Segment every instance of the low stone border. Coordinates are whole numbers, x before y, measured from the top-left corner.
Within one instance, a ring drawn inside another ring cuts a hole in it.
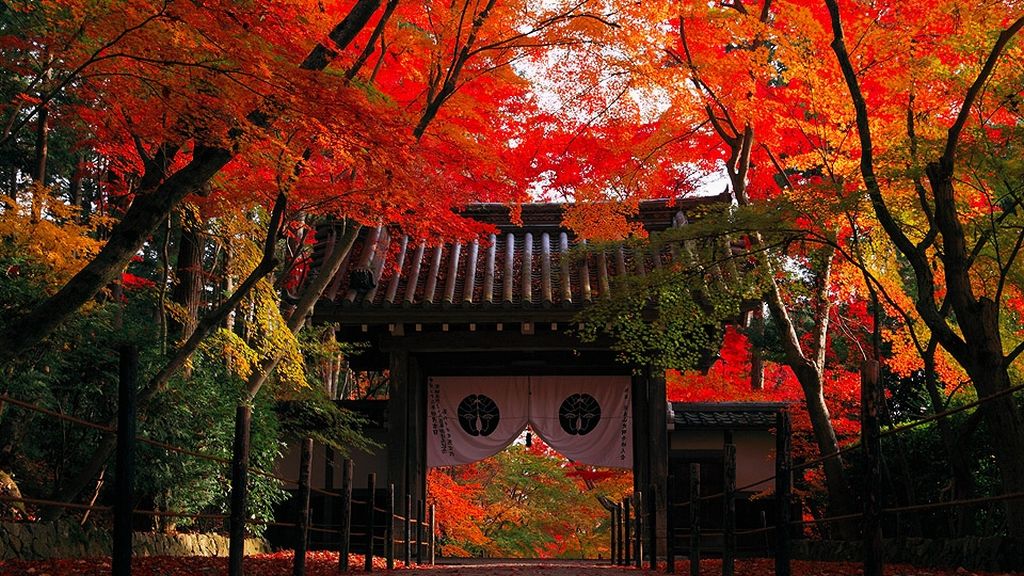
[[[33,560],[42,559],[111,556],[111,535],[108,530],[91,527],[83,528],[75,524],[61,522],[53,523],[40,522],[36,523],[0,523],[0,560]],[[228,556],[228,537],[216,534],[190,533],[168,534],[144,532],[135,532],[133,538],[133,548],[135,556]],[[270,548],[266,540],[253,538],[245,541],[245,554],[255,554],[269,552]]]
[[[1007,537],[969,537],[956,539],[939,539],[907,538],[902,540],[888,539],[883,542],[886,562],[907,563],[919,566],[962,568],[972,570],[995,571],[1011,571],[1024,570],[1024,541]],[[821,541],[799,540],[792,543],[793,557],[798,559],[858,562],[863,560],[861,542],[851,541]]]

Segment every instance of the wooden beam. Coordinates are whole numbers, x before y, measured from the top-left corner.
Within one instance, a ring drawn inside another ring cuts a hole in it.
[[[562,231],[559,236],[560,281],[561,289],[561,298],[564,303],[572,303],[571,278],[571,268],[570,263],[567,232]]]
[[[550,235],[545,231],[541,237],[541,294],[542,302],[547,303],[552,303],[551,268]]]
[[[424,293],[423,301],[430,303],[434,302],[436,289],[440,271],[440,267],[444,246],[440,245],[434,248],[432,256]]]
[[[409,275],[407,279],[406,287],[405,302],[410,304],[414,301],[418,283],[423,258],[425,249],[425,242],[420,242],[414,254]]]
[[[532,302],[532,298],[533,236],[531,232],[526,232],[524,239],[524,244],[522,252],[521,273],[521,299],[525,302]]]
[[[485,265],[484,276],[483,293],[482,297],[484,302],[490,303],[493,302],[493,294],[495,275],[496,248],[497,240],[495,233],[489,236],[489,245]]]
[[[449,256],[449,262],[443,300],[448,303],[454,302],[455,296],[455,289],[458,277],[460,260],[461,254],[462,244],[457,242],[452,247]]]
[[[591,301],[592,299],[590,279],[589,259],[589,255],[587,252],[587,240],[582,240],[581,245],[583,248],[583,255],[580,267],[580,283],[582,296],[585,301]]]
[[[506,235],[505,256],[503,264],[503,301],[512,303],[514,294],[514,280],[515,236],[511,232]]]
[[[409,239],[407,235],[402,237],[401,246],[396,262],[396,266],[385,295],[385,301],[389,303],[394,303],[398,288],[402,275],[403,268],[406,257]]]
[[[391,240],[390,235],[385,228],[382,234],[372,260],[371,269],[374,287],[367,292],[363,299],[365,303],[373,302],[380,286],[380,281],[385,263],[388,255],[388,250]]]
[[[383,226],[377,226],[371,232],[366,241],[359,259],[356,263],[355,269],[368,269],[377,247],[377,245],[383,233]],[[353,302],[357,294],[356,290],[350,288],[345,295],[344,299],[350,302]],[[342,268],[343,273],[348,269]]]
[[[464,292],[463,301],[467,303],[472,303],[474,295],[476,274],[479,246],[479,241],[475,239],[470,244],[467,260],[466,272],[464,282]]]

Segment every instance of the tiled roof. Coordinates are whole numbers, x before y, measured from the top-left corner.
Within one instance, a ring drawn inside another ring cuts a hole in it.
[[[626,275],[643,275],[673,260],[672,249],[642,253],[632,247],[621,245],[587,253],[569,252],[579,243],[572,232],[562,227],[562,204],[534,204],[522,206],[521,225],[513,224],[507,206],[483,204],[469,207],[464,214],[497,227],[497,232],[479,240],[430,246],[384,227],[366,228],[317,306],[316,315],[326,320],[341,319],[347,322],[376,323],[411,321],[440,322],[453,315],[486,321],[549,320],[570,319],[585,303],[611,295],[614,278]],[[663,230],[686,220],[686,213],[701,205],[725,201],[721,196],[669,201],[642,202],[637,220],[649,231]],[[314,261],[340,233],[335,227],[325,226],[318,230]]]
[[[688,403],[672,403],[674,429],[698,428],[755,429],[768,429],[774,427],[776,420],[776,413],[785,407],[785,404],[771,403],[702,403],[698,404]]]

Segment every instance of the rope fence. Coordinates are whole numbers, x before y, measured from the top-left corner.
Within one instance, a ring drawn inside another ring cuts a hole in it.
[[[1024,500],[1024,491],[985,496],[885,507],[881,506],[881,440],[975,408],[1024,390],[1024,384],[1019,384],[953,408],[947,409],[913,421],[881,429],[878,419],[878,406],[882,403],[877,362],[869,361],[862,366],[862,393],[861,440],[816,458],[798,463],[790,462],[788,439],[789,431],[788,417],[781,411],[776,424],[776,474],[735,488],[734,463],[730,478],[729,448],[731,436],[727,436],[725,452],[726,489],[710,494],[699,494],[699,464],[692,464],[690,478],[691,498],[666,503],[670,515],[682,515],[688,512],[690,528],[686,530],[670,518],[669,531],[668,570],[673,571],[675,540],[688,538],[692,574],[696,574],[700,563],[701,538],[721,538],[723,542],[723,576],[733,575],[731,551],[735,549],[735,537],[775,533],[776,575],[790,576],[788,543],[790,528],[858,521],[865,535],[864,550],[865,576],[881,575],[881,517],[888,516]],[[867,476],[864,482],[864,511],[822,517],[790,520],[788,508],[791,501],[791,474],[827,463],[857,450],[863,451]],[[733,502],[737,494],[773,481],[778,521],[772,525],[736,530],[729,516],[735,514]],[[727,529],[700,530],[700,505],[722,501]]]
[[[334,542],[340,542],[339,569],[348,570],[348,554],[354,541],[361,539],[368,543],[384,543],[388,568],[394,567],[394,552],[397,544],[406,548],[416,547],[416,563],[423,563],[423,548],[427,548],[429,563],[433,564],[435,552],[434,536],[436,532],[433,504],[429,508],[430,520],[395,513],[391,508],[377,505],[379,496],[373,488],[375,482],[373,473],[368,480],[371,498],[359,499],[352,497],[351,475],[352,463],[346,460],[342,487],[341,491],[310,487],[308,470],[300,472],[300,478],[294,479],[251,467],[247,468],[248,473],[277,481],[286,486],[296,487],[300,493],[314,493],[330,499],[341,500],[341,523],[313,524],[309,523],[310,509],[308,496],[296,522],[242,518],[242,525],[254,525],[295,530],[297,534],[296,562],[304,562],[308,533],[331,535]],[[5,395],[0,395],[0,405],[8,405],[104,433],[117,435],[118,427],[90,421]],[[17,503],[34,506],[91,512],[115,513],[115,527],[120,508],[116,506],[86,504],[0,494],[0,502]],[[233,459],[175,445],[135,434],[133,421],[124,429],[129,430],[132,442],[160,448],[164,450],[231,467],[239,464]],[[126,513],[130,516],[163,517],[226,521],[233,519],[233,514],[193,512],[174,510],[148,510],[131,508]],[[381,522],[360,526],[352,523],[352,510],[357,507],[363,508],[372,521],[377,514]],[[395,522],[416,528],[417,539],[396,538]],[[369,545],[366,555],[367,571],[372,571],[373,546]],[[119,437],[118,456],[124,450]],[[309,455],[304,453],[304,461],[308,468]],[[308,439],[302,449],[312,445]],[[427,530],[426,539],[418,536]],[[407,551],[406,566],[411,561]],[[119,422],[125,422],[119,413]],[[120,573],[130,574],[130,563],[127,572]],[[115,528],[115,549],[117,540]]]

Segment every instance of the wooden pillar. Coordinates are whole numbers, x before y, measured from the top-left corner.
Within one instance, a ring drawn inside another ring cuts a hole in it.
[[[657,520],[648,528],[658,536],[650,541],[657,541],[657,549],[665,550],[667,527],[668,437],[666,387],[664,371],[652,368],[649,380],[649,390],[648,394],[649,408],[650,462],[649,483],[651,487],[645,496],[655,514],[651,516]],[[651,554],[657,554],[654,549]]]
[[[649,540],[648,546],[649,566],[650,570],[656,570],[657,566],[657,561],[659,541],[658,535],[654,529],[658,524],[659,516],[657,502],[656,487],[653,483],[648,490],[649,497],[647,501],[649,502],[649,528],[648,532]]]
[[[781,410],[777,415],[776,424],[776,471],[775,486],[777,510],[776,520],[775,565],[775,576],[790,576],[791,572],[790,557],[790,530],[791,460],[790,446],[791,442],[791,427],[789,413]]]
[[[340,503],[340,516],[341,526],[339,538],[339,571],[348,572],[350,567],[349,556],[351,549],[351,522],[352,500],[353,462],[349,459],[345,459],[342,470],[342,481]]]
[[[366,507],[366,552],[364,560],[364,571],[370,573],[373,569],[373,561],[375,537],[375,506],[376,476],[375,472],[368,475],[367,485],[368,491]]]
[[[409,475],[408,466],[410,455],[410,429],[411,423],[409,354],[407,350],[398,349],[390,352],[390,364],[388,412],[387,453],[387,483],[395,485],[399,494],[411,493],[407,479]]]
[[[627,497],[622,499],[623,521],[623,530],[626,537],[626,544],[624,547],[624,564],[628,566],[631,562],[631,552],[630,539],[632,534],[631,525],[631,508],[629,496]]]
[[[423,565],[423,548],[422,544],[423,540],[423,528],[425,516],[425,503],[421,498],[417,503],[416,531],[415,535],[416,549],[416,565]]]
[[[861,426],[861,442],[866,474],[864,492],[863,542],[864,556],[864,576],[882,576],[884,564],[883,556],[881,516],[881,496],[880,491],[882,483],[880,433],[878,411],[882,402],[879,384],[879,363],[873,359],[863,362],[861,369],[861,399],[862,403]]]
[[[394,533],[395,507],[395,488],[393,484],[389,484],[388,487],[385,518],[385,547],[386,567],[388,571],[394,570],[395,564],[395,537]]]
[[[229,537],[229,576],[241,576],[243,572],[243,566],[245,531],[245,523],[247,515],[247,489],[250,443],[251,407],[247,405],[239,405],[236,410],[236,416],[232,456],[231,499],[230,506]]]
[[[675,560],[678,535],[678,510],[671,501],[666,509],[668,516],[666,520],[667,529],[666,542],[666,569],[667,573],[675,573]],[[674,478],[670,478],[669,480],[670,484]]]
[[[126,345],[120,348],[116,450],[116,467],[113,542],[111,562],[111,572],[113,576],[131,576],[132,543],[132,510],[134,506],[135,449],[136,431],[136,401],[138,366],[138,352],[135,347]]]
[[[645,522],[644,517],[644,503],[643,492],[634,492],[635,499],[634,506],[635,513],[634,532],[632,536],[632,543],[634,547],[634,566],[638,569],[642,568],[643,558],[643,538]],[[631,538],[627,535],[627,546]]]
[[[435,551],[436,541],[436,514],[435,505],[431,503],[429,510],[429,518],[428,551],[428,561],[431,566],[435,565],[436,549]]]
[[[615,511],[615,520],[614,527],[617,537],[617,544],[615,552],[615,565],[622,565],[623,561],[623,543],[622,520],[622,509],[621,504],[616,504]]]
[[[306,438],[302,441],[297,495],[298,505],[298,516],[296,524],[296,528],[293,563],[293,576],[304,576],[310,516],[310,479],[312,467],[313,438]]]
[[[612,565],[617,565],[617,521],[616,508],[609,508],[610,522],[610,543],[609,554]]]
[[[690,576],[700,576],[701,551],[700,494],[700,477],[701,467],[699,463],[690,463],[689,468],[689,486],[690,490],[689,497],[690,528],[689,553]]]
[[[411,526],[413,510],[412,495],[407,493],[405,503],[404,542],[404,549],[403,560],[407,569],[411,564],[411,543],[412,533]]]

